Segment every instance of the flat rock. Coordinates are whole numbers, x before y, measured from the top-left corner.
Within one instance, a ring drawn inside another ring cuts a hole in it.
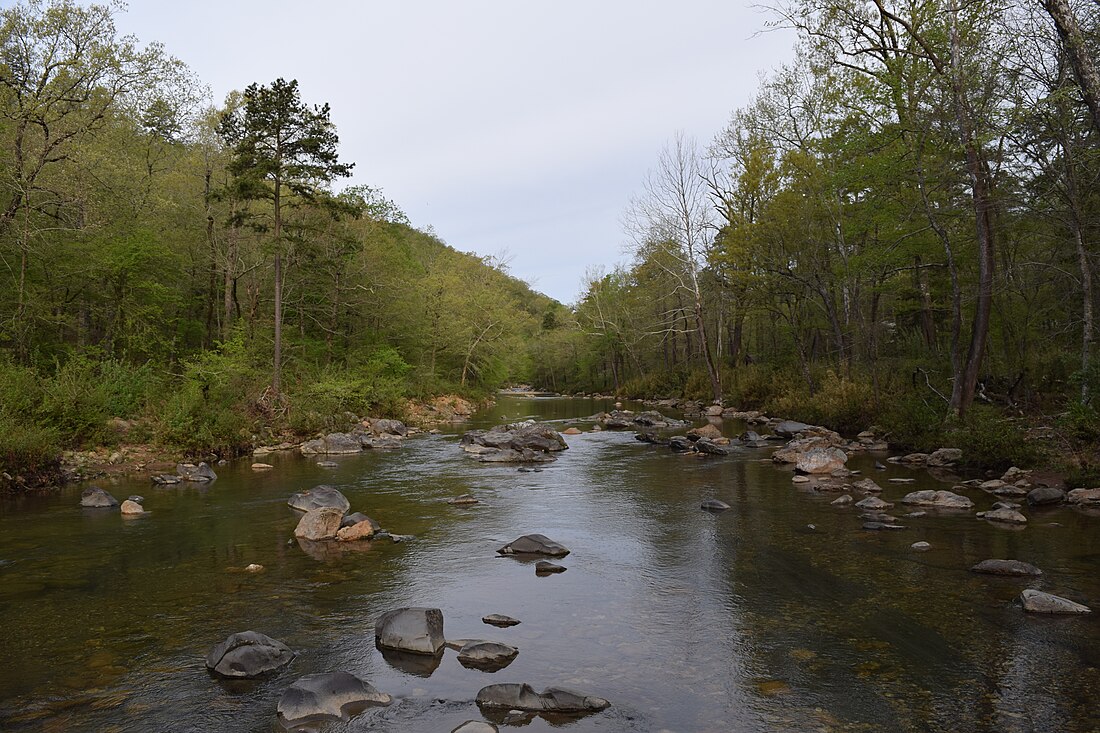
[[[701,503],[701,509],[712,512],[722,512],[730,509],[732,507],[725,502],[715,499],[709,499]]]
[[[876,522],[865,522],[862,527],[864,530],[873,531],[896,530],[902,530],[907,528],[904,526],[890,523]]]
[[[498,554],[506,555],[523,554],[544,555],[552,557],[563,557],[571,553],[568,549],[556,542],[540,534],[528,534],[520,537],[512,542],[497,550]]]
[[[1042,575],[1042,571],[1035,566],[1025,562],[1015,560],[995,559],[987,559],[969,568],[971,572],[985,574],[1008,576],[1037,576]]]
[[[181,483],[182,479],[178,475],[168,474],[161,474],[152,476],[152,481],[160,485],[172,485]]]
[[[233,634],[213,648],[208,654],[205,661],[207,669],[221,677],[242,679],[259,677],[279,669],[290,663],[297,654],[283,643],[261,633],[250,631],[245,631]]]
[[[923,541],[914,542],[910,547],[911,550],[919,552],[924,552],[930,550],[932,547],[930,543]]]
[[[260,462],[256,462],[251,464],[251,470],[259,472],[271,470],[275,467],[271,464],[264,463]]]
[[[538,561],[535,566],[536,575],[544,575],[562,573],[566,571],[566,567],[547,561]]]
[[[1091,609],[1086,606],[1064,598],[1032,589],[1026,589],[1021,594],[1020,598],[1024,611],[1033,613],[1054,614],[1084,614],[1091,613]]]
[[[970,509],[974,506],[972,501],[967,497],[945,490],[925,490],[910,493],[901,499],[901,503],[922,506],[928,506],[940,508],[959,509]]]
[[[376,642],[383,647],[419,654],[435,655],[444,647],[445,640],[443,629],[443,615],[441,610],[436,608],[406,607],[386,612],[379,617],[375,625]]]
[[[482,618],[483,622],[487,624],[503,628],[517,625],[521,623],[521,621],[505,615],[499,614],[490,614]]]
[[[793,437],[799,433],[811,428],[813,426],[801,422],[790,420],[782,420],[773,427],[773,432],[778,435],[789,438]]]
[[[477,704],[483,707],[536,712],[576,713],[601,711],[610,706],[610,702],[602,698],[571,690],[555,687],[547,688],[543,693],[537,693],[529,684],[499,684],[485,687],[478,692],[476,699]]]
[[[372,685],[347,672],[338,672],[306,675],[295,682],[285,691],[278,703],[277,710],[280,721],[289,726],[326,719],[347,720],[367,707],[375,705],[390,705],[392,697],[375,689]]]
[[[1100,488],[1096,488],[1088,489],[1080,488],[1069,491],[1067,495],[1067,501],[1072,504],[1079,505],[1083,505],[1100,504]]]
[[[454,505],[467,505],[478,504],[480,501],[470,494],[465,494],[449,499],[447,503]]]
[[[981,518],[991,521],[999,522],[1009,524],[1027,524],[1027,518],[1019,512],[1011,509],[996,509],[980,514]]]
[[[329,540],[336,538],[343,515],[343,511],[328,506],[308,511],[301,518],[294,531],[295,538],[313,541]]]
[[[299,511],[307,512],[314,509],[325,508],[334,508],[340,510],[341,514],[346,513],[350,508],[350,502],[339,490],[332,486],[326,485],[319,485],[308,490],[293,494],[287,502],[290,507]]]
[[[113,497],[109,492],[101,488],[92,486],[84,489],[81,495],[80,506],[88,508],[111,508],[119,505],[118,500]]]

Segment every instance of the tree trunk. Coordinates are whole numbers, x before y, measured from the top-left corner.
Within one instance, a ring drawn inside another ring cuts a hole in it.
[[[274,273],[274,345],[272,390],[277,396],[281,391],[282,337],[282,289],[283,283],[282,260],[282,245],[281,238],[282,228],[280,202],[281,182],[276,178],[274,189],[274,228],[275,250]]]
[[[1057,31],[1070,62],[1086,103],[1090,111],[1094,128],[1100,133],[1100,75],[1088,52],[1087,45],[1068,0],[1043,0],[1042,5],[1053,20]]]

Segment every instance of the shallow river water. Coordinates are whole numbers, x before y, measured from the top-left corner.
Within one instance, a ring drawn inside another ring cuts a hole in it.
[[[1048,618],[1025,615],[1013,601],[1024,587],[1039,588],[1100,607],[1100,517],[1068,508],[1030,511],[1026,530],[1003,529],[963,513],[908,520],[905,532],[864,532],[856,509],[830,506],[835,494],[813,494],[767,460],[768,449],[741,449],[729,458],[692,458],[636,442],[632,432],[588,432],[567,438],[570,448],[539,472],[473,462],[457,446],[462,430],[530,416],[567,424],[611,406],[588,400],[503,398],[471,424],[409,439],[401,449],[339,458],[336,470],[290,453],[265,458],[276,470],[253,474],[246,459],[221,467],[213,485],[157,488],[142,480],[95,482],[120,498],[140,493],[150,514],[138,519],[78,507],[80,486],[0,504],[0,731],[276,731],[275,707],[282,690],[303,674],[344,669],[395,696],[395,703],[325,727],[324,731],[449,731],[464,720],[483,718],[473,700],[480,687],[501,681],[573,687],[611,700],[610,710],[579,719],[532,720],[524,731],[952,731],[1100,731],[1100,616]],[[442,608],[447,638],[484,638],[513,644],[521,653],[508,668],[492,674],[461,667],[450,650],[436,669],[384,658],[374,645],[373,621],[384,610],[410,605]],[[398,544],[383,540],[312,557],[291,539],[297,516],[285,503],[290,494],[323,483],[336,485],[358,510],[414,540]],[[203,655],[230,633],[247,629],[267,633],[300,652],[296,660],[276,677],[245,685],[221,683],[206,674]],[[563,574],[537,578],[531,563],[496,556],[495,550],[521,534],[540,532],[572,549]],[[950,488],[923,473],[898,466],[875,472],[871,456],[855,456],[848,464],[883,484],[887,501],[919,488]],[[966,568],[986,558],[1021,558],[1045,570],[1038,580],[972,575]],[[521,618],[521,625],[501,630],[480,622],[490,612]],[[705,498],[720,498],[734,508],[717,516],[698,509]],[[469,491],[482,503],[459,508],[444,501]],[[969,494],[983,510],[993,501],[976,490]],[[746,427],[728,420],[721,428],[732,437]],[[929,553],[909,551],[918,539],[932,543]],[[265,566],[261,574],[238,572],[251,562]],[[888,483],[890,477],[916,477],[916,484]]]

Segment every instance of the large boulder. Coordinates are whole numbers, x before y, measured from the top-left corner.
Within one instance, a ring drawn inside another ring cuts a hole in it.
[[[347,672],[337,672],[306,675],[292,684],[280,698],[277,708],[278,716],[283,724],[290,727],[326,719],[347,720],[362,709],[374,705],[389,705],[392,701],[392,696],[380,692],[368,683]]]
[[[356,435],[348,433],[333,433],[316,439],[304,442],[299,449],[301,453],[306,455],[327,454],[351,454],[361,452],[362,446],[360,438]]]
[[[80,504],[82,507],[93,508],[111,508],[119,505],[118,500],[102,488],[92,486],[87,488],[82,492]]]
[[[1010,576],[1037,576],[1042,575],[1042,571],[1035,566],[1028,563],[1015,560],[995,559],[987,559],[969,568],[971,572],[983,574]]]
[[[389,435],[406,436],[408,432],[407,426],[401,421],[394,419],[386,419],[380,418],[370,420],[370,427],[373,433],[377,435]]]
[[[458,660],[464,666],[487,671],[496,671],[507,667],[515,658],[518,654],[519,650],[515,647],[502,643],[490,641],[472,640],[461,647],[458,652]]]
[[[900,500],[904,504],[953,509],[971,509],[974,505],[972,500],[967,497],[945,490],[934,491],[930,490],[924,490],[909,493]]]
[[[337,488],[327,485],[320,485],[308,490],[293,494],[287,502],[290,507],[299,511],[307,512],[318,508],[332,508],[339,509],[342,515],[350,509],[350,502]]]
[[[295,652],[281,642],[258,632],[246,631],[233,634],[213,648],[206,657],[206,667],[213,673],[226,678],[255,678],[277,670],[289,664],[296,656]]]
[[[772,455],[772,460],[777,463],[797,463],[804,454],[817,449],[826,449],[836,447],[833,441],[827,437],[816,436],[792,440],[784,446],[775,451]]]
[[[407,607],[388,611],[379,617],[375,625],[375,633],[377,644],[381,647],[418,654],[435,655],[442,649],[445,643],[443,628],[444,621],[442,611],[435,608]]]
[[[1020,598],[1024,611],[1033,613],[1054,614],[1084,614],[1091,613],[1091,609],[1086,606],[1064,598],[1032,589],[1026,589],[1021,594]]]
[[[328,506],[308,511],[301,518],[294,531],[295,537],[303,540],[316,541],[335,539],[340,528],[343,511]]]
[[[610,706],[609,700],[562,688],[552,687],[541,693],[536,692],[529,684],[497,684],[482,688],[477,694],[476,701],[480,707],[512,709],[535,712],[572,713],[594,712],[603,710]]]
[[[184,463],[177,464],[176,469],[177,474],[183,481],[198,482],[209,482],[217,479],[217,475],[209,465],[203,461],[198,464]]]
[[[963,456],[961,449],[953,448],[941,448],[928,455],[926,464],[930,467],[944,467],[953,466],[961,461]]]
[[[497,552],[503,555],[527,554],[536,555],[542,555],[554,557],[563,557],[571,553],[567,548],[541,534],[531,534],[522,536],[501,548]]]
[[[1063,503],[1066,498],[1066,492],[1059,488],[1053,487],[1039,487],[1029,491],[1026,497],[1028,505],[1035,506],[1043,506]]]
[[[801,473],[812,474],[827,474],[842,468],[847,461],[847,454],[838,448],[832,447],[816,447],[802,454],[795,463],[795,470]]]
[[[496,426],[487,431],[476,430],[467,432],[460,441],[462,445],[477,445],[504,450],[509,449],[521,452],[525,450],[546,453],[558,452],[568,448],[566,441],[554,427],[532,421]]]

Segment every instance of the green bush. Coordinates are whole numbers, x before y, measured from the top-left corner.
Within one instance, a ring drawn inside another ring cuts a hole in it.
[[[929,452],[945,445],[943,425],[947,407],[945,403],[913,393],[889,396],[885,402],[884,408],[875,421],[885,432],[887,438],[891,445],[903,450]]]
[[[19,417],[0,410],[0,471],[6,472],[12,475],[39,472],[56,466],[60,450],[60,444],[56,430]]]
[[[1013,465],[1022,466],[1033,464],[1040,456],[1035,446],[1027,442],[1024,430],[1012,420],[1005,418],[997,409],[984,405],[974,405],[962,421],[948,429],[946,437],[947,443],[962,450],[964,462],[970,465],[996,469],[1003,469]]]
[[[358,416],[369,414],[394,415],[401,413],[401,404],[410,391],[407,378],[410,368],[394,348],[384,347],[374,351],[360,360],[343,367],[328,367],[313,375],[301,379],[290,398],[291,405],[289,426],[298,433],[310,433],[342,427],[343,415],[350,412]]]

